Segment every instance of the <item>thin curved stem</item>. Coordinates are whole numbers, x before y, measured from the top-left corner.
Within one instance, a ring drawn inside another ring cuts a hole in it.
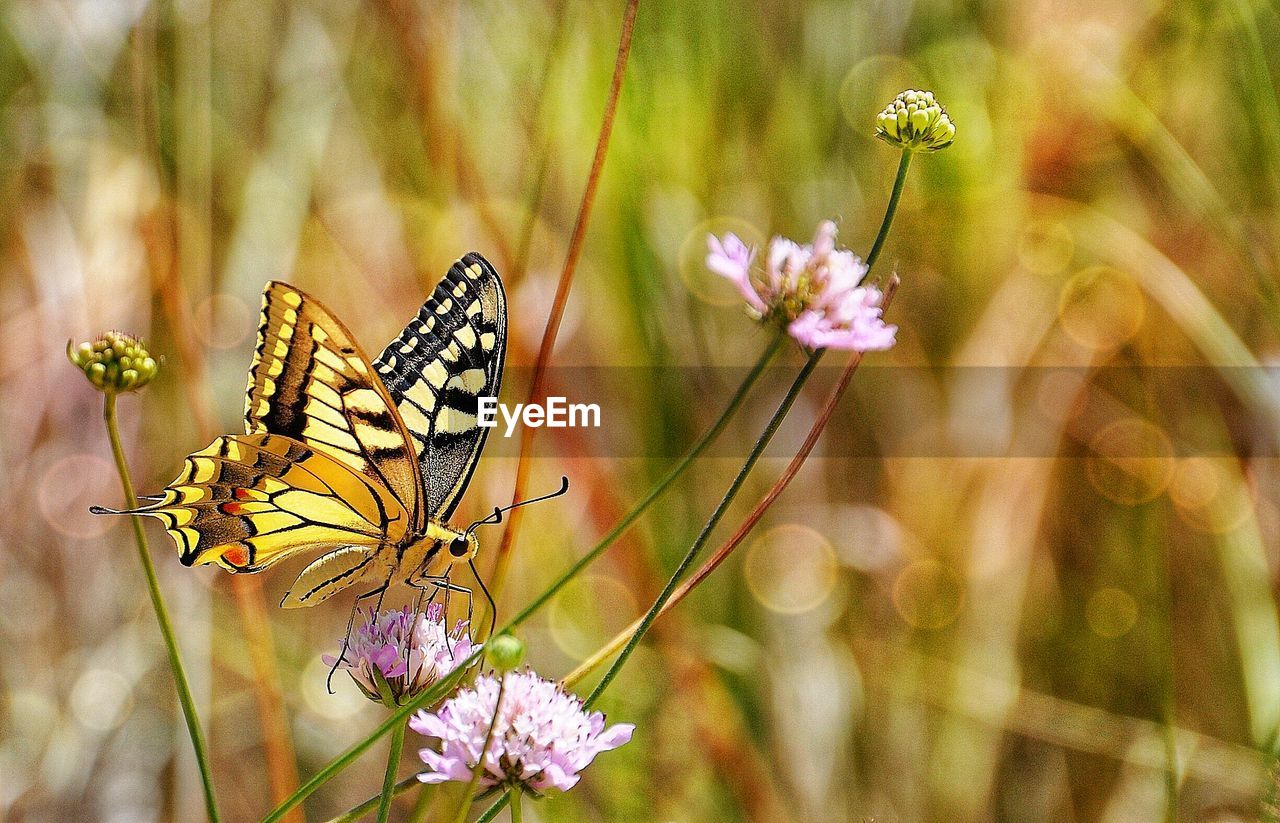
[[[392,730],[388,760],[381,792],[379,798],[377,819],[378,823],[388,823],[392,801],[395,795],[396,777],[402,753],[405,734],[406,724],[400,723]]]
[[[352,823],[364,817],[369,812],[380,806],[383,797],[387,794],[385,784],[383,791],[337,817],[331,819],[328,823]],[[423,786],[416,773],[394,783],[390,790],[391,796],[399,796],[415,786]]]
[[[639,0],[627,0],[612,79],[589,174],[570,239],[567,253],[532,375],[527,403],[536,403],[543,394],[547,367],[551,358],[585,239],[586,232],[608,149],[625,72],[628,61]],[[500,600],[509,570],[511,554],[524,510],[515,509],[511,513],[496,554],[491,589],[496,602]],[[512,499],[513,505],[524,496],[527,481],[534,428],[527,427],[523,430]]]
[[[821,349],[812,353],[791,386],[753,447],[748,457],[714,511],[659,595],[625,645],[617,658],[584,702],[585,707],[591,707],[616,676],[645,635],[658,615],[724,515],[794,403],[804,385],[826,352]]]
[[[753,529],[767,510],[788,486],[808,458],[846,391],[863,356],[861,352],[854,352],[814,422],[800,449],[774,484],[756,505],[731,536],[680,586],[658,613],[659,618],[676,606],[729,556]],[[571,687],[597,668],[621,648],[629,636],[639,629],[639,619],[618,634],[561,680],[566,687]],[[882,305],[887,311],[897,286],[896,276],[889,283]]]
[[[748,394],[787,339],[781,335],[776,335],[739,386],[719,417],[670,471],[649,490],[645,495],[604,537],[536,598],[527,605],[508,624],[514,626],[521,624],[593,562],[627,530],[692,464],[720,434],[740,407]]]
[[[620,537],[689,467],[694,461],[724,429],[787,338],[779,336],[771,341],[735,393],[718,419],[689,451],[602,540],[496,633],[500,634],[525,622]],[[395,712],[366,738],[358,742],[334,759],[304,783],[264,818],[263,823],[274,823],[335,775],[343,770],[375,743],[377,739],[391,730],[396,722],[403,722],[413,711],[433,703],[445,695],[461,677],[463,672],[478,660],[483,651],[477,650],[445,678]]]
[[[513,794],[509,789],[483,813],[474,823],[491,823],[500,811],[511,802]]]
[[[493,716],[480,749],[478,758],[454,819],[454,823],[465,823],[466,818],[472,804],[475,791],[479,784],[480,779],[486,768],[486,760],[488,749],[493,739],[501,709],[505,688],[507,675],[504,671],[500,678]]]
[[[894,184],[882,223],[865,262],[868,268],[868,273],[878,259],[896,213],[905,182],[912,154],[909,150],[903,150],[901,156]]]
[[[144,570],[150,596],[166,649],[183,713],[200,772],[208,820],[214,823],[220,820],[214,790],[207,748],[186,673],[181,660],[176,638],[160,588],[140,516],[129,515],[140,560]],[[107,391],[104,395],[104,419],[113,455],[124,493],[126,508],[136,508],[137,500],[118,430],[116,411],[116,394]]]

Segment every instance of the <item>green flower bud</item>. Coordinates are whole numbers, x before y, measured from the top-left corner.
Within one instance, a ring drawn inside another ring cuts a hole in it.
[[[148,354],[144,342],[127,334],[109,331],[97,340],[75,345],[69,340],[66,353],[72,364],[81,369],[94,387],[103,392],[122,392],[140,389],[152,380],[158,371],[159,363]]]
[[[899,148],[910,151],[937,151],[945,148],[953,142],[956,130],[946,111],[936,99],[932,92],[910,90],[900,94],[877,116],[876,133],[879,138]]]
[[[486,655],[491,666],[498,672],[505,672],[510,671],[520,666],[523,661],[525,653],[525,647],[522,641],[510,634],[502,634],[490,639],[485,648]]]

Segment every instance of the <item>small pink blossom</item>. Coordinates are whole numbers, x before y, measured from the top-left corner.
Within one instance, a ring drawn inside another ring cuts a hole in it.
[[[419,693],[454,669],[474,652],[466,621],[459,621],[451,632],[445,628],[443,605],[431,602],[424,614],[415,613],[408,608],[377,613],[370,609],[363,623],[355,631],[346,647],[338,667],[347,670],[355,682],[370,699],[381,701],[375,671],[385,678],[397,703]],[[323,655],[322,660],[330,667],[338,660],[330,655]]]
[[[728,233],[722,240],[713,235],[708,235],[708,247],[707,266],[716,273],[730,280],[753,308],[760,312],[765,311],[765,305],[751,284],[749,279],[750,267],[755,257],[755,250],[746,246],[740,238],[732,233]]]
[[[824,221],[818,225],[813,242],[803,246],[779,235],[771,239],[763,271],[752,271],[755,249],[747,247],[736,235],[727,234],[723,240],[709,235],[707,264],[710,269],[732,281],[746,300],[753,316],[782,324],[793,338],[806,347],[867,351],[888,349],[894,345],[897,326],[886,325],[881,318],[883,295],[878,288],[860,286],[869,268],[849,250],[837,248],[837,228],[833,221]]]
[[[485,751],[480,786],[487,788],[502,784],[538,792],[549,789],[568,790],[580,780],[580,772],[601,752],[615,749],[629,741],[635,726],[621,723],[606,728],[604,714],[586,712],[580,699],[528,669],[506,673],[500,709],[489,746]],[[418,778],[424,783],[470,780],[493,718],[499,690],[498,676],[490,674],[479,677],[472,687],[459,691],[436,712],[419,711],[410,721],[410,728],[424,735],[439,739],[439,748],[424,748],[419,753],[427,768]]]

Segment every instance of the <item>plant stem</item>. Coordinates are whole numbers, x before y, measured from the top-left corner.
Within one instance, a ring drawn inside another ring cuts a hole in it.
[[[879,257],[895,215],[904,186],[912,154],[911,150],[903,150],[901,156],[894,184],[880,228],[865,261],[869,272]]]
[[[396,785],[396,776],[401,758],[406,727],[406,723],[399,723],[392,729],[387,765],[379,801],[377,819],[378,823],[387,823],[389,816]]]
[[[215,797],[207,748],[186,674],[180,656],[176,639],[159,585],[140,516],[131,515],[130,519],[140,560],[144,570],[151,600],[165,645],[183,713],[200,771],[208,820],[214,823],[220,820]],[[104,419],[113,455],[124,493],[126,508],[132,509],[137,506],[137,500],[118,430],[116,411],[116,393],[108,391],[104,395]]]
[[[653,604],[612,665],[584,702],[585,707],[591,707],[612,681],[643,638],[656,618],[724,515],[767,446],[825,352],[820,349],[811,354],[753,447],[747,459],[709,519]]]
[[[474,823],[491,823],[500,811],[511,802],[515,793],[510,790],[506,792],[485,811]]]
[[[520,625],[570,582],[611,545],[679,478],[719,435],[742,404],[751,389],[780,349],[787,338],[777,334],[744,379],[719,417],[670,471],[650,489],[640,501],[590,550],[577,561],[543,592],[526,606],[510,621],[509,626]]]
[[[468,812],[472,804],[475,791],[486,768],[486,760],[488,749],[493,739],[501,708],[507,674],[504,672],[500,677],[494,712],[479,753],[478,761],[474,768],[469,782],[461,800],[460,805],[454,819],[454,823],[465,823]]]
[[[812,451],[844,394],[863,356],[861,352],[854,352],[796,455],[772,486],[742,522],[732,536],[714,552],[711,557],[680,586],[658,613],[659,617],[671,610],[719,566],[746,537],[763,516],[765,512],[789,485]],[[621,648],[631,634],[639,629],[640,621],[636,620],[561,680],[566,687],[571,687],[594,670]],[[887,311],[896,288],[896,277],[890,280],[882,305]]]
[[[519,792],[513,792],[511,795],[510,808],[511,806],[511,819],[512,823],[522,823],[521,797]]]
[[[628,61],[639,0],[628,0],[624,14],[613,74],[591,167],[570,238],[568,249],[533,371],[527,402],[536,403],[543,394],[547,367],[550,361],[584,242],[587,227],[608,149],[625,71]],[[511,554],[524,510],[516,508],[511,512],[495,556],[495,565],[490,588],[494,602],[499,604],[509,570]],[[534,428],[526,427],[523,431],[511,503],[517,503],[525,493]]]
[[[680,477],[726,426],[786,339],[778,335],[771,342],[738,388],[719,418],[672,470],[650,490],[637,506],[630,511],[602,540],[496,633],[500,634],[525,622],[592,562],[633,524],[672,483]],[[353,762],[381,737],[419,708],[429,705],[444,696],[462,676],[462,672],[478,660],[482,652],[477,650],[444,679],[402,707],[369,735],[332,760],[297,789],[264,818],[263,823],[274,823],[322,785]]]
[[[379,806],[383,797],[387,794],[385,786],[381,793],[370,798],[339,816],[331,819],[328,823],[351,823],[360,819],[365,815]],[[415,786],[424,786],[415,773],[395,783],[391,788],[391,793],[394,797],[402,794]]]

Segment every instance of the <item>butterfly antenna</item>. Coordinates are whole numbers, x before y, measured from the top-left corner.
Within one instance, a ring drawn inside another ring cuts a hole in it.
[[[489,605],[490,613],[490,627],[485,637],[491,637],[496,628],[496,604],[476,567],[473,559],[468,561],[475,578]]]
[[[566,476],[562,476],[562,482],[560,488],[554,492],[537,497],[519,501],[508,506],[495,508],[492,514],[472,524],[466,529],[466,533],[471,533],[481,525],[495,525],[501,523],[503,513],[527,505],[552,499],[566,494],[569,488],[569,480]]]

